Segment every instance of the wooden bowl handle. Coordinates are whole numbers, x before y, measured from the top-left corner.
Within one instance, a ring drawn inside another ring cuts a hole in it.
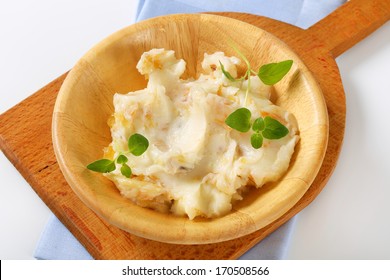
[[[332,13],[306,30],[311,35],[317,37],[326,44],[326,47],[335,58],[369,35],[390,19],[390,0],[353,0],[347,2]]]

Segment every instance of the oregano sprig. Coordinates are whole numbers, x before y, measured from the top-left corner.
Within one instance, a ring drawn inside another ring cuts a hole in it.
[[[263,146],[263,138],[270,139],[279,139],[287,135],[290,131],[285,126],[275,119],[269,116],[262,118],[257,118],[251,126],[251,113],[249,109],[245,108],[250,88],[250,80],[251,73],[257,75],[262,82],[267,85],[273,85],[280,81],[289,71],[291,69],[293,62],[292,60],[287,60],[275,63],[271,63],[261,66],[257,72],[253,71],[248,60],[238,49],[233,43],[231,46],[244,61],[247,67],[247,69],[243,77],[236,79],[227,71],[225,70],[224,65],[219,61],[222,73],[232,82],[247,79],[248,82],[244,102],[244,107],[238,109],[233,112],[225,119],[225,123],[230,127],[240,132],[244,133],[249,131],[251,127],[254,132],[251,136],[251,144],[253,148],[258,149]]]
[[[267,115],[265,118],[260,117],[256,119],[251,124],[251,112],[246,108],[239,108],[231,114],[228,117],[225,122],[228,126],[238,131],[243,132],[248,132],[251,127],[254,133],[251,136],[251,144],[253,148],[258,149],[262,147],[264,138],[269,140],[282,138],[288,134],[289,130],[281,123],[275,119]]]
[[[229,80],[233,82],[247,79],[247,83],[248,82],[246,91],[244,104],[246,104],[247,97],[249,93],[250,87],[250,77],[251,73],[256,74],[264,84],[269,85],[273,85],[280,81],[289,71],[291,69],[293,62],[292,60],[287,60],[276,63],[271,63],[261,66],[257,72],[251,69],[249,62],[245,59],[246,64],[248,69],[245,73],[241,78],[236,79],[225,69],[223,64],[219,60],[221,70],[225,77]],[[244,56],[241,54],[240,52],[240,56]]]
[[[267,115],[264,119],[260,117],[255,120],[252,126],[254,133],[251,137],[251,145],[256,149],[260,148],[263,142],[263,138],[271,140],[274,139],[278,139],[282,138],[288,134],[289,130],[282,124],[277,120]]]
[[[101,159],[91,163],[87,167],[88,169],[96,172],[103,173],[109,173],[115,170],[116,166],[115,162],[122,165],[120,170],[122,175],[128,178],[130,178],[132,174],[132,171],[130,167],[127,163],[129,159],[125,155],[121,154],[113,160],[105,159]],[[136,133],[129,137],[128,142],[128,148],[130,153],[136,156],[142,155],[147,149],[149,145],[147,138],[140,134]]]
[[[128,178],[130,178],[132,174],[132,172],[131,168],[127,165],[128,159],[127,157],[122,154],[117,158],[117,163],[122,165],[120,170],[122,175],[123,175]]]
[[[276,63],[271,63],[261,66],[257,72],[252,69],[250,63],[243,53],[239,50],[235,44],[231,42],[230,45],[235,51],[244,61],[247,67],[247,69],[244,74],[241,78],[236,79],[227,71],[225,69],[224,65],[219,61],[222,72],[226,78],[233,82],[247,79],[248,83],[245,95],[244,107],[246,105],[247,97],[249,93],[251,80],[250,79],[251,73],[257,75],[264,84],[269,85],[273,85],[280,81],[289,71],[291,69],[293,62],[292,60],[287,60]]]

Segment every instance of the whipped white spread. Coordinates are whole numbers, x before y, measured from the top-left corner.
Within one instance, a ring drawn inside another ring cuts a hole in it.
[[[144,53],[137,65],[137,69],[148,79],[147,88],[125,94],[115,94],[113,100],[115,111],[109,123],[111,128],[112,142],[105,150],[105,157],[114,158],[120,154],[126,155],[133,174],[132,178],[127,178],[120,173],[119,168],[105,175],[115,183],[121,194],[140,206],[152,208],[161,211],[169,211],[179,215],[187,215],[191,220],[197,216],[216,217],[228,213],[232,208],[232,202],[242,199],[243,192],[248,185],[259,187],[268,182],[278,180],[287,170],[295,145],[299,139],[297,123],[293,115],[270,102],[271,88],[263,84],[257,76],[251,76],[250,89],[245,105],[244,100],[248,81],[229,81],[221,71],[220,62],[233,77],[237,77],[237,65],[241,62],[237,57],[226,57],[222,51],[210,55],[205,54],[202,64],[203,72],[198,79],[180,79],[186,68],[186,62],[175,57],[174,50],[153,49]],[[225,124],[226,117],[235,110],[244,106],[251,111],[253,120],[259,117],[271,116],[289,129],[289,135],[277,140],[264,139],[263,146],[259,149],[254,149],[250,142],[250,133],[242,133],[234,130]],[[128,152],[127,141],[133,133],[143,134],[149,141],[149,148],[140,156],[135,156]]]

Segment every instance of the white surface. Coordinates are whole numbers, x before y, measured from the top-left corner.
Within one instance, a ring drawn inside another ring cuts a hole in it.
[[[78,1],[56,0],[18,0],[10,1],[0,0],[0,114],[4,112],[71,68],[82,55],[95,44],[110,34],[134,22],[136,9],[138,1],[132,0],[86,0]],[[50,215],[50,211],[4,155],[0,151],[0,259],[33,259],[33,252],[42,231]]]
[[[338,164],[329,182],[314,202],[301,212],[297,221],[297,227],[293,234],[292,243],[288,257],[296,259],[390,259],[390,131],[389,127],[390,113],[390,78],[389,74],[390,50],[390,21],[337,59],[346,95],[347,105],[346,128],[344,141]]]
[[[299,214],[288,255],[292,259],[390,259],[390,169],[390,132],[387,128],[390,117],[390,83],[388,65],[390,61],[390,22],[337,59],[344,85],[347,98],[347,123],[345,139],[339,162],[331,179],[323,191],[312,204]],[[125,0],[92,0],[74,1],[22,0],[8,1],[0,0],[0,113],[4,112],[72,67],[77,60],[93,45],[111,33],[133,22],[137,1]],[[50,211],[1,152],[0,154],[0,259],[33,259],[33,252],[42,230],[49,216]]]

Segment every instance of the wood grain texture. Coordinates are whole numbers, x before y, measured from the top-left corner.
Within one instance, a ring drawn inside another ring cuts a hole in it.
[[[326,149],[328,137],[328,116],[325,102],[320,89],[310,72],[295,53],[284,43],[269,33],[252,25],[226,17],[202,14],[194,15],[173,15],[156,18],[138,23],[123,29],[104,40],[88,52],[74,67],[65,80],[58,95],[53,114],[53,141],[54,149],[61,170],[70,186],[85,203],[105,220],[114,225],[135,235],[162,242],[181,244],[205,244],[225,241],[247,235],[267,225],[280,217],[300,199],[310,186],[320,168]],[[228,45],[220,42],[234,41],[256,70],[262,64],[292,59],[294,63],[289,73],[273,87],[275,103],[294,115],[298,122],[300,139],[288,170],[281,179],[246,194],[244,199],[234,204],[232,211],[222,217],[206,219],[198,218],[192,220],[167,213],[162,213],[137,206],[121,195],[118,189],[101,174],[85,170],[87,165],[103,155],[102,150],[112,141],[107,121],[113,113],[112,99],[114,94],[143,89],[145,78],[134,72],[130,73],[129,69],[136,69],[137,59],[145,52],[157,47],[175,51],[176,56],[187,61],[189,77],[198,77],[203,71],[201,64],[205,53],[211,54],[219,50],[230,56],[235,54],[233,49]],[[180,44],[176,38],[176,33],[180,34]],[[245,32],[245,39],[240,37]]]
[[[390,19],[390,0],[352,0],[347,3],[319,22],[310,27],[307,31],[307,35],[326,44],[323,48],[329,51],[333,57],[337,57],[345,51],[366,37]]]
[[[236,18],[260,27],[282,39],[298,54],[315,76],[321,87],[327,103],[330,125],[328,146],[322,166],[313,184],[297,204],[284,215],[271,224],[249,235],[230,241],[206,245],[172,245],[148,240],[134,236],[107,224],[82,203],[69,187],[58,167],[54,154],[51,141],[51,115],[56,97],[65,75],[57,79],[24,101],[0,116],[0,146],[3,152],[21,173],[47,205],[96,259],[235,259],[244,253],[255,244],[263,239],[306,206],[317,196],[325,185],[335,167],[342,144],[345,122],[345,99],[342,85],[337,66],[333,55],[338,54],[372,32],[372,28],[360,30],[358,37],[354,37],[352,42],[338,42],[333,46],[344,46],[332,54],[326,41],[328,37],[326,30],[329,23],[325,25],[326,19],[316,25],[319,32],[315,36],[308,30],[304,30],[263,17],[234,13],[223,13],[222,15]],[[348,10],[358,8],[364,1],[356,0],[347,4],[349,8],[341,7],[343,13],[334,20],[341,21],[351,16]],[[387,22],[390,13],[388,13],[381,23]],[[331,22],[336,25],[341,22]],[[380,3],[388,3],[387,0]]]

